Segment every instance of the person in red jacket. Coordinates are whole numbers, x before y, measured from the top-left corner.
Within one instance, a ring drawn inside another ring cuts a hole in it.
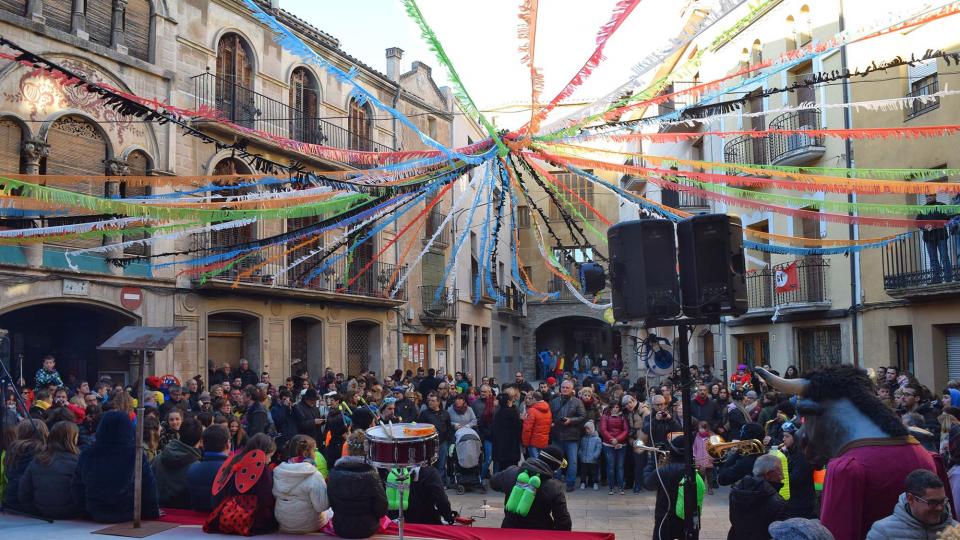
[[[528,449],[528,453],[531,458],[537,458],[540,450],[546,448],[549,443],[549,438],[552,421],[552,415],[549,405],[544,401],[541,393],[535,391],[527,394],[526,401],[526,412],[523,420],[522,437],[522,445]]]
[[[615,488],[619,490],[620,495],[624,495],[624,461],[626,453],[626,442],[629,431],[629,427],[625,418],[622,414],[620,403],[615,401],[607,409],[601,417],[600,428],[600,433],[607,466],[607,478],[609,489],[609,495],[614,495]]]

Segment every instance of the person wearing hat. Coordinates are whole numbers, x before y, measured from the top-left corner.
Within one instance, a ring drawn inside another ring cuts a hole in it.
[[[800,427],[791,420],[787,420],[781,425],[783,442],[780,446],[780,452],[786,455],[788,465],[787,469],[789,476],[789,497],[786,508],[786,515],[791,518],[807,518],[812,519],[816,517],[815,488],[813,478],[813,468],[807,461],[797,439],[797,432]]]
[[[643,488],[649,491],[656,491],[656,498],[653,539],[660,540],[684,538],[684,520],[676,515],[676,504],[680,483],[685,473],[685,436],[681,435],[657,445],[669,453],[668,458],[661,463],[659,455],[649,454],[643,476]]]
[[[522,471],[530,476],[539,475],[541,483],[536,492],[533,502],[527,515],[523,516],[505,509],[501,528],[553,530],[572,531],[572,521],[567,507],[563,477],[558,471],[566,467],[564,451],[555,444],[540,450],[538,458],[529,459],[519,466],[512,466],[496,474],[491,478],[490,487],[495,490],[504,493],[504,501],[505,507]]]
[[[792,518],[781,521],[776,521],[770,524],[768,528],[768,532],[772,538],[779,540],[836,540],[831,532],[816,519]]]
[[[301,400],[293,408],[293,416],[297,426],[297,432],[312,437],[316,441],[323,441],[322,431],[325,420],[322,416],[317,405],[319,397],[317,391],[312,388],[308,388],[303,394]]]

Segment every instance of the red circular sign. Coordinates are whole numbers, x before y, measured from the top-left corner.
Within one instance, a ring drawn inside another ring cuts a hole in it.
[[[141,288],[131,287],[123,287],[120,292],[120,303],[124,308],[132,311],[137,309],[142,305],[143,295]]]

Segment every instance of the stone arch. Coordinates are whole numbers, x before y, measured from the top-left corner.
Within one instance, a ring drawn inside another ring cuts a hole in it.
[[[221,28],[216,32],[210,45],[211,50],[214,51],[214,61],[216,58],[219,43],[223,36],[232,33],[236,34],[244,40],[250,54],[251,66],[255,84],[258,79],[257,75],[260,70],[261,60],[258,55],[259,51],[252,45],[257,42],[248,34],[239,28],[230,26]],[[255,90],[253,87],[251,90]]]
[[[358,318],[346,322],[346,355],[344,365],[344,372],[355,376],[362,371],[373,370],[381,377],[384,367],[382,357],[383,322],[372,319]]]
[[[306,370],[314,381],[322,373],[325,366],[324,342],[326,334],[326,322],[319,316],[309,313],[297,313],[290,316],[290,357],[292,374],[298,374]]]
[[[49,132],[50,128],[60,120],[67,117],[78,117],[84,120],[93,127],[93,129],[100,133],[105,142],[107,159],[114,158],[114,142],[107,131],[91,116],[85,112],[75,109],[68,109],[56,112],[44,121],[38,133],[38,137],[42,140],[48,142]]]
[[[602,318],[602,312],[597,311],[595,316],[582,309],[575,314],[560,315],[547,318],[538,324],[533,331],[535,353],[547,349],[552,351],[559,350],[566,360],[565,370],[572,370],[573,356],[577,354],[582,357],[588,355],[597,363],[601,357],[608,360],[615,354],[620,352],[620,334],[616,329]]]

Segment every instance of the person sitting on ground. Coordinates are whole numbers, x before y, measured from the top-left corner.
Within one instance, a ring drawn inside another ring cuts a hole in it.
[[[243,448],[222,465],[214,481],[211,492],[214,508],[202,526],[205,533],[234,534],[247,536],[275,531],[278,525],[274,517],[275,500],[272,493],[273,477],[269,469],[269,463],[277,447],[269,435],[259,433],[249,438]]]
[[[924,469],[919,469],[910,473],[905,480],[905,491],[900,496],[897,504],[893,510],[893,514],[874,523],[867,535],[866,540],[909,540],[918,539],[923,540],[937,538],[940,532],[949,527],[957,525],[951,516],[950,504],[944,485],[935,473]]]
[[[540,451],[538,457],[526,460],[522,465],[510,467],[496,474],[491,478],[490,487],[495,490],[504,493],[504,505],[508,501],[521,473],[525,473],[530,476],[539,475],[541,484],[537,490],[532,504],[526,516],[505,509],[501,528],[555,530],[572,531],[572,520],[569,513],[565,497],[565,480],[560,470],[567,466],[563,449],[555,445],[550,445]]]
[[[229,431],[221,425],[214,424],[204,430],[201,436],[203,451],[200,461],[191,464],[187,471],[187,484],[189,492],[189,508],[194,511],[209,513],[213,508],[211,491],[214,480],[220,468],[229,455]]]
[[[288,461],[282,463],[273,470],[273,492],[276,502],[274,513],[281,532],[299,534],[313,533],[325,526],[330,517],[328,513],[329,505],[326,484],[314,461],[316,455],[316,443],[311,437],[304,435],[296,435],[289,441],[287,449]]]
[[[136,452],[143,452],[142,448],[136,448],[133,423],[126,410],[112,410],[103,414],[98,425],[94,443],[84,449],[80,454],[72,487],[77,498],[85,502],[86,514],[96,522],[117,523],[132,520],[134,507],[134,469],[136,462]],[[145,455],[142,457],[142,468],[141,517],[145,519],[155,519],[159,517],[158,494],[154,476]]]
[[[728,535],[728,540],[769,540],[768,528],[774,522],[784,519],[786,512],[786,501],[779,494],[783,479],[783,472],[780,458],[772,454],[764,454],[755,460],[751,476],[743,477],[732,489],[729,499],[729,517],[731,525]]]
[[[81,518],[83,511],[83,503],[74,497],[72,490],[64,488],[69,486],[76,471],[79,451],[77,444],[79,430],[74,423],[62,421],[54,425],[47,439],[45,447],[33,459],[19,483],[18,500],[26,512],[52,520]]]
[[[356,428],[348,437],[346,443],[347,455],[338,459],[330,473],[327,489],[330,505],[333,510],[332,527],[336,535],[345,538],[367,538],[381,530],[388,508],[384,487],[376,470],[365,461],[365,432]]]
[[[199,421],[194,418],[189,418],[183,421],[180,430],[180,438],[171,440],[152,463],[158,491],[160,507],[178,508],[187,509],[190,504],[187,474],[189,467],[201,459],[202,454],[199,448],[203,431]]]
[[[6,485],[3,497],[2,506],[13,510],[26,511],[19,498],[19,484],[33,460],[44,448],[48,434],[48,427],[40,420],[29,418],[22,421],[16,426],[16,438],[5,453],[3,465],[3,473],[6,479]]]

